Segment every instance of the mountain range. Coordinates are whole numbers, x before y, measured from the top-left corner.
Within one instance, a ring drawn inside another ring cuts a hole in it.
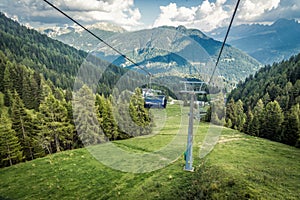
[[[188,29],[182,26],[176,27],[165,26],[151,29],[142,30],[131,32],[115,27],[109,30],[100,26],[91,26],[89,30],[93,31],[95,34],[103,39],[108,43],[127,56],[143,68],[154,74],[169,74],[181,76],[185,74],[202,74],[202,78],[207,80],[212,71],[221,47],[222,43],[209,37],[199,30],[195,29]],[[87,51],[94,51],[103,59],[119,66],[130,68],[135,66],[110,48],[102,44],[86,32],[80,31],[66,27],[55,34],[55,29],[49,29],[43,30],[48,36],[80,49]],[[257,61],[245,53],[226,44],[218,68],[217,76],[222,76],[227,80],[235,83],[243,79],[257,71],[262,65]]]
[[[300,23],[295,20],[280,19],[269,25],[254,24],[250,25],[241,25],[233,27],[230,31],[227,42],[231,45],[246,52],[251,56],[256,59],[260,62],[264,64],[271,64],[274,62],[279,62],[292,56],[300,52]],[[223,39],[228,28],[222,28],[211,31],[207,34],[219,40]]]
[[[65,43],[78,49],[81,49],[87,51],[92,51],[99,42],[99,41],[83,29],[76,25],[72,25],[74,26],[52,27],[47,27],[39,28],[38,31],[45,34],[50,37],[61,41]],[[98,36],[102,38],[106,38],[111,36],[117,33],[121,33],[126,32],[126,30],[119,26],[109,23],[103,22],[102,22],[91,25],[85,27],[94,33]]]

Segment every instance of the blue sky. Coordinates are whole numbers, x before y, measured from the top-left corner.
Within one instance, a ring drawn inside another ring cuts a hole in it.
[[[227,26],[232,15],[236,0],[48,0],[77,20],[86,25],[104,21],[116,24],[128,30],[135,30],[160,26],[165,25],[174,26],[183,25],[189,28],[196,28],[206,32],[210,31],[217,28]],[[283,18],[300,20],[300,0],[269,0],[265,1],[259,0],[242,0],[235,20],[233,25],[242,24],[260,23],[267,24],[272,23],[278,19]],[[66,24],[71,24],[71,22],[41,0],[1,0],[0,5],[0,11],[5,13],[10,17],[14,18],[24,24],[34,27],[64,26]]]
[[[171,3],[175,3],[179,6],[184,6],[189,7],[196,6],[202,3],[204,1],[200,0],[135,0],[135,4],[137,8],[138,7],[142,15],[141,20],[143,23],[148,24],[153,24],[155,20],[160,13],[160,6],[167,6]]]

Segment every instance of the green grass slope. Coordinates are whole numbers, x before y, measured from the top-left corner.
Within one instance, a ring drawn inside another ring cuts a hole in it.
[[[201,144],[210,124],[201,124],[197,130],[194,142],[194,160],[195,172],[183,171],[184,162],[182,157],[162,169],[146,173],[128,173],[115,170],[102,164],[85,148],[58,153],[47,157],[5,168],[0,169],[0,199],[300,199],[300,150],[286,145],[246,135],[230,129],[223,129],[218,142],[211,153],[201,160],[198,155]],[[116,145],[129,151],[138,152],[150,152],[165,145],[171,140],[179,126],[181,112],[176,104],[167,108],[167,120],[160,133],[152,137],[136,138],[117,142]],[[163,116],[162,111],[156,111],[157,116]]]

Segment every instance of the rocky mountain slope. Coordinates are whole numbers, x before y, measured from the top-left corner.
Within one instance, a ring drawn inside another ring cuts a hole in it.
[[[296,54],[300,52],[300,23],[295,20],[280,19],[270,25],[262,25],[258,24],[248,25],[240,25],[232,28],[228,38],[228,43],[235,47],[240,49],[244,51],[259,61],[264,64],[271,64],[274,62],[279,62],[284,59],[289,59],[289,57]],[[208,33],[217,39],[222,39],[226,32],[226,28],[222,28],[214,31]]]
[[[209,37],[199,30],[195,29],[188,29],[182,26],[176,27],[169,27],[165,26],[157,28],[128,32],[119,27],[105,23],[101,23],[87,27],[91,31],[134,61],[143,68],[154,74],[169,74],[181,76],[188,74],[199,74],[202,79],[207,81],[212,73],[214,66],[222,44],[221,42]],[[88,33],[80,29],[72,27],[65,27],[63,28],[51,28],[42,30],[42,32],[53,38],[75,47],[89,52],[96,51],[101,58],[122,67],[131,68],[135,66],[110,48],[106,46]],[[259,62],[243,52],[226,44],[221,58],[216,75],[234,84],[254,73],[262,66]]]

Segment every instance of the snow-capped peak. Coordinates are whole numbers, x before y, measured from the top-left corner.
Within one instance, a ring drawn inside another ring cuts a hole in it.
[[[61,35],[73,32],[81,33],[85,30],[81,27],[75,24],[73,25],[58,26],[48,27],[42,27],[38,29],[39,31],[44,33],[51,37],[55,37]],[[93,24],[89,25],[86,25],[85,27],[90,30],[100,30],[113,32],[120,33],[126,32],[127,31],[123,28],[119,26],[106,22],[101,22]]]
[[[127,31],[123,28],[117,25],[106,22],[98,22],[100,23],[96,23],[91,25],[87,25],[86,28],[91,29],[97,29],[101,30],[114,32],[121,33],[125,32]]]

